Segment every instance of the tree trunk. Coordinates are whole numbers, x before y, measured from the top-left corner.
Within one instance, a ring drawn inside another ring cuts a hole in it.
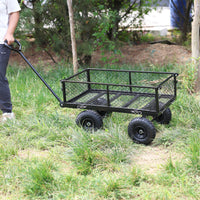
[[[76,42],[75,35],[74,22],[73,15],[72,0],[67,0],[68,9],[69,13],[69,21],[70,25],[71,39],[72,47],[73,63],[73,69],[74,73],[77,73],[78,69],[78,64],[77,53]]]
[[[196,82],[195,87],[196,92],[200,92],[200,64],[199,60],[200,52],[199,37],[200,19],[200,1],[198,0],[194,0],[194,18],[192,24],[192,55],[193,63],[195,64],[197,71],[197,78]]]

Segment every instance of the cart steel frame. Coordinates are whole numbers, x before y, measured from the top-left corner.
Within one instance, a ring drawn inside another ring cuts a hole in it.
[[[177,93],[176,85],[177,81],[176,78],[178,75],[177,73],[159,72],[140,71],[124,70],[119,70],[88,68],[68,78],[61,80],[62,85],[63,97],[63,101],[61,104],[62,107],[66,107],[86,109],[107,111],[110,112],[119,112],[136,114],[145,115],[157,116],[163,112],[176,98],[176,91]],[[123,73],[127,75],[127,84],[106,83],[106,80],[101,80],[101,82],[97,82],[91,81],[91,74],[95,74],[96,72],[105,74],[105,73],[109,72],[112,74],[116,73],[118,74]],[[153,75],[151,74],[157,75],[162,78],[163,75],[167,75],[165,79],[160,82],[155,86],[133,85],[132,75],[136,75],[134,74],[138,74]],[[80,88],[80,84],[85,85],[85,90],[80,92],[76,95],[69,95],[70,91],[68,89],[70,84],[74,84],[76,87],[74,88]],[[132,108],[131,105],[138,101],[141,97],[147,98],[151,101],[144,106],[139,108]],[[160,90],[161,92],[164,85],[169,82],[172,82],[173,86],[173,90],[167,93],[166,90],[162,93],[158,94]],[[112,105],[112,102],[116,101],[123,96],[128,96],[127,101],[123,102],[123,105]],[[98,104],[98,99],[104,96],[105,101],[101,104]],[[164,99],[167,101],[163,104],[159,105],[160,99]],[[81,80],[80,75],[86,76],[86,80]],[[96,86],[103,86],[104,89],[96,89],[95,85]],[[88,100],[84,102],[80,100],[84,97]],[[147,88],[148,92],[143,91]],[[110,88],[118,88],[115,90]],[[119,88],[124,89],[120,90]],[[137,89],[137,91],[134,90]]]
[[[5,42],[4,44],[10,49],[20,54],[21,56],[31,68],[34,72],[59,102],[61,107],[84,109],[77,117],[76,120],[77,125],[81,126],[86,130],[96,130],[103,127],[103,118],[107,115],[113,112],[126,113],[141,115],[142,117],[135,118],[129,123],[128,130],[128,134],[134,142],[145,144],[150,144],[156,136],[156,131],[152,121],[155,120],[162,124],[168,124],[171,119],[171,111],[169,108],[170,104],[176,99],[177,93],[177,73],[125,70],[88,68],[81,71],[68,78],[61,80],[63,96],[63,101],[58,96],[41,76],[24,55],[21,50],[21,45],[16,39],[17,48],[12,47]],[[152,116],[153,120],[151,121],[146,118],[148,116]]]

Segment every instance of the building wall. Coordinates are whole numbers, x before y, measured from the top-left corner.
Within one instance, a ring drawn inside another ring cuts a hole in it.
[[[169,5],[169,0],[158,0],[158,6],[164,7],[168,7]],[[130,0],[131,4],[132,2],[136,2],[135,1],[136,0]],[[136,3],[137,1],[139,4],[140,0],[137,0]],[[153,5],[151,6],[156,6],[154,5]]]

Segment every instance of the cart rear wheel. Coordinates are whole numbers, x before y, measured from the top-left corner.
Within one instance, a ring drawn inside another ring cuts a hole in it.
[[[82,126],[83,128],[84,129],[88,131],[89,129],[89,131],[93,130],[95,131],[101,128],[103,125],[102,117],[96,112],[91,110],[88,110],[84,111],[80,113],[79,114],[76,119],[76,123],[78,126]]]
[[[155,118],[156,121],[161,124],[169,124],[171,120],[172,116],[170,108],[167,108],[162,114]]]
[[[156,135],[156,130],[152,122],[147,119],[142,117],[143,118],[135,118],[129,123],[128,130],[128,134],[129,136],[134,142],[147,145],[148,144],[150,144],[154,139]]]

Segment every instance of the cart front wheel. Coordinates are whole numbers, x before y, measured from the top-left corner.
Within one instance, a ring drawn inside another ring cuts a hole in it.
[[[129,123],[128,130],[128,134],[129,136],[134,142],[147,145],[151,143],[154,139],[156,135],[156,130],[153,124],[148,119],[141,117],[143,118],[135,118]]]
[[[171,120],[172,116],[170,108],[167,108],[162,114],[155,118],[156,121],[161,124],[169,124]]]
[[[77,116],[76,120],[76,124],[79,126],[82,126],[86,131],[90,131],[94,130],[95,131],[101,128],[103,125],[102,117],[96,112],[91,110],[87,110],[82,112]]]

